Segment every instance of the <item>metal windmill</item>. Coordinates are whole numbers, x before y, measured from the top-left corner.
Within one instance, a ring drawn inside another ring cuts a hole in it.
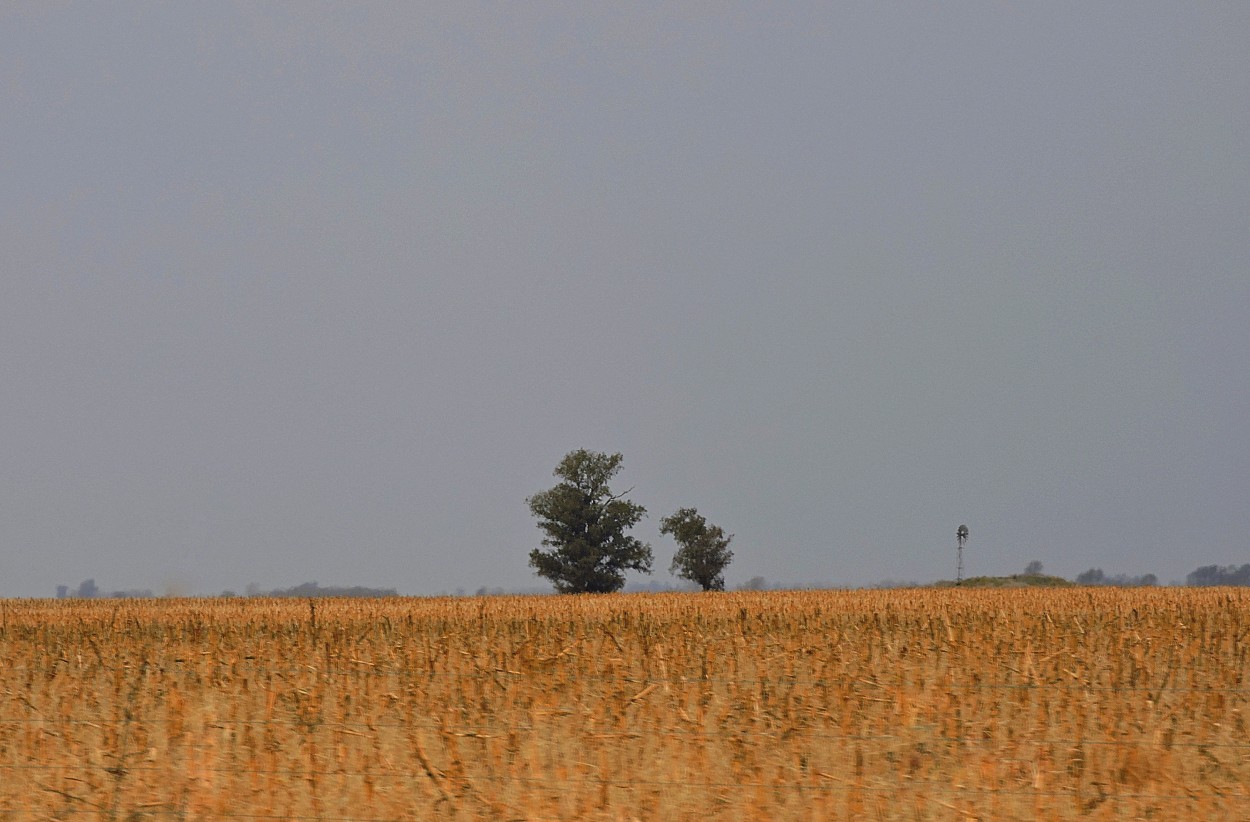
[[[965,525],[961,524],[957,529],[957,577],[956,584],[961,586],[963,573],[963,550],[969,534],[969,528]]]

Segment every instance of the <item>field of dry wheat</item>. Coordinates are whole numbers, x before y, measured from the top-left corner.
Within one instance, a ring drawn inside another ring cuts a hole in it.
[[[0,604],[0,820],[31,819],[700,819],[1250,819],[1250,751],[1245,714],[1250,694],[1250,594],[1235,589],[1140,589],[944,590],[354,600],[8,601]]]

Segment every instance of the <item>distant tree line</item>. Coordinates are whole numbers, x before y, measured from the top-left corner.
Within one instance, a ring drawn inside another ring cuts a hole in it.
[[[340,597],[377,598],[398,596],[397,590],[392,588],[383,589],[358,586],[320,586],[315,581],[305,583],[289,588],[264,591],[254,584],[250,584],[245,590],[247,597],[299,598]]]
[[[1225,566],[1211,565],[1198,568],[1187,576],[1187,584],[1191,586],[1250,586],[1250,564],[1245,564],[1239,567],[1232,565]]]
[[[1201,567],[1187,575],[1186,585],[1193,587],[1224,586],[1250,586],[1250,563],[1239,566],[1233,565],[1222,566],[1210,565]],[[1158,584],[1158,578],[1153,574],[1134,576],[1125,574],[1107,575],[1100,568],[1092,568],[1075,577],[1076,583],[1081,585],[1134,586],[1154,586]]]
[[[67,585],[58,585],[56,589],[58,599],[74,598],[81,599],[106,598],[120,599],[137,598],[152,598],[156,595],[149,589],[133,589],[108,592],[102,592],[93,578],[83,581],[72,593]]]
[[[289,588],[263,591],[257,584],[249,584],[245,590],[247,597],[305,598],[320,597],[344,597],[375,598],[399,596],[397,590],[392,588],[372,588],[360,586],[319,586],[317,582],[309,582]],[[149,589],[136,589],[108,592],[102,592],[93,579],[87,579],[72,591],[65,585],[57,585],[57,599],[106,599],[153,598],[157,596]],[[220,596],[228,598],[238,596],[234,591],[226,590]]]
[[[1140,576],[1131,576],[1126,574],[1106,575],[1101,568],[1092,568],[1076,576],[1075,581],[1078,585],[1097,586],[1144,587],[1154,586],[1158,584],[1158,578],[1153,574],[1147,574]]]

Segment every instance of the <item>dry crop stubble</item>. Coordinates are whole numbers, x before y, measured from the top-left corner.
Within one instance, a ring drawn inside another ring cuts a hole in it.
[[[13,601],[4,603],[0,639],[0,818],[621,819],[825,819],[1250,818],[1250,747],[1245,734],[1250,595],[1227,589],[927,590],[358,600]]]

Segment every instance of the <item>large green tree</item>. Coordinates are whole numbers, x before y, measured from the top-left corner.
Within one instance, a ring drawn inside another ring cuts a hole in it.
[[[701,586],[703,590],[724,590],[724,569],[732,559],[733,553],[728,547],[734,535],[725,535],[720,527],[708,524],[705,518],[693,508],[683,508],[661,520],[661,533],[672,535],[679,546],[671,565],[670,572]]]
[[[581,449],[568,453],[553,472],[561,481],[554,487],[529,497],[527,503],[545,537],[541,542],[551,550],[535,549],[530,553],[530,563],[538,575],[550,580],[560,593],[603,593],[617,591],[624,585],[626,569],[650,573],[652,565],[651,547],[626,533],[647,514],[643,507],[612,493],[607,483],[620,471],[623,458],[620,453],[607,454]]]

